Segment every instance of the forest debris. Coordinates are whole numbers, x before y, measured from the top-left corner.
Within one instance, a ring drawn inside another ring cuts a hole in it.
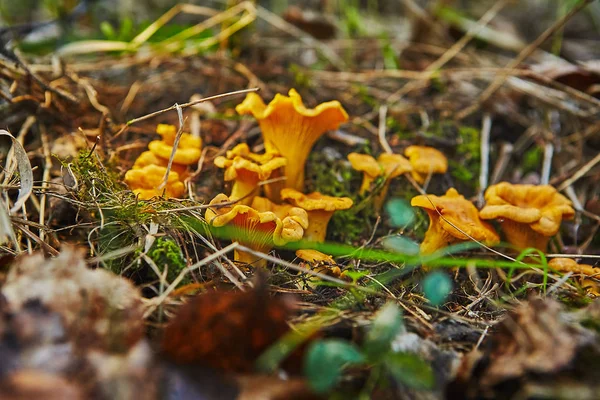
[[[139,292],[130,282],[103,269],[92,270],[87,267],[81,251],[71,247],[64,247],[58,257],[46,260],[41,253],[19,258],[10,270],[2,290],[12,313],[17,313],[33,301],[37,301],[49,310],[58,314],[64,321],[64,327],[73,342],[82,347],[90,347],[113,352],[121,352],[126,351],[143,337],[144,333],[142,301]]]
[[[19,210],[32,193],[33,187],[33,174],[31,165],[27,153],[20,142],[7,131],[2,129],[0,132],[0,136],[9,138],[12,142],[12,146],[8,154],[12,150],[14,158],[11,156],[7,157],[7,163],[4,169],[6,174],[4,177],[4,181],[3,185],[5,186],[12,177],[15,168],[18,168],[20,180],[20,187],[18,197],[10,211],[14,213]],[[16,165],[12,164],[16,161]]]
[[[533,382],[553,385],[556,376],[567,378],[571,375],[579,375],[579,371],[589,368],[583,359],[600,356],[600,349],[597,344],[597,335],[568,322],[562,306],[554,300],[535,298],[524,303],[507,315],[499,325],[496,331],[484,341],[482,353],[475,351],[465,358],[456,382],[450,388],[453,394],[461,398],[490,397],[494,393],[501,392],[505,395],[519,389],[515,380],[526,382],[529,376]]]

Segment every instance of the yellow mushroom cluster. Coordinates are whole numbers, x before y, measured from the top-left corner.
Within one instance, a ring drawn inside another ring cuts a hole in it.
[[[220,193],[210,202],[204,217],[210,225],[227,230],[230,238],[247,247],[253,252],[236,251],[236,261],[263,267],[267,262],[256,254],[270,251],[272,247],[302,240],[325,242],[328,224],[335,211],[353,207],[352,198],[336,197],[316,192],[305,194],[304,171],[307,158],[314,144],[325,132],[335,129],[348,120],[348,115],[338,101],[329,101],[307,109],[297,91],[291,89],[287,95],[278,94],[267,105],[257,93],[250,93],[235,109],[241,115],[251,115],[256,119],[262,133],[265,149],[264,153],[254,153],[246,143],[241,143],[214,159],[214,165],[224,171],[224,179],[229,187],[229,194]],[[500,236],[489,221],[495,221],[502,229],[503,237],[517,249],[533,247],[545,252],[550,238],[558,232],[562,220],[575,216],[571,202],[549,185],[517,185],[504,182],[489,187],[485,193],[485,205],[481,210],[452,187],[443,196],[421,195],[412,198],[411,205],[427,211],[430,223],[421,247],[421,254],[429,254],[455,243],[474,240],[489,245],[500,243]],[[162,138],[151,142],[147,151],[141,154],[124,179],[142,200],[156,196],[181,197],[185,189],[183,181],[189,174],[188,168],[200,160],[202,141],[184,132],[178,139],[176,126],[158,125],[157,132]],[[352,167],[363,174],[359,195],[372,194],[375,210],[381,209],[391,183],[396,177],[405,176],[419,184],[427,183],[434,174],[445,174],[448,168],[448,161],[442,152],[432,147],[411,145],[404,149],[403,154],[382,153],[376,157],[367,154],[351,153],[347,157]],[[307,262],[334,264],[330,256],[316,252],[300,251],[296,254]],[[158,189],[165,179],[169,159],[172,163],[164,188]]]
[[[338,198],[319,193],[304,193],[304,171],[307,158],[315,142],[327,131],[338,128],[340,124],[348,120],[348,115],[338,101],[325,102],[314,108],[307,108],[296,90],[291,89],[287,96],[279,94],[267,105],[257,93],[249,93],[244,101],[235,108],[240,115],[252,115],[259,123],[265,146],[265,152],[261,154],[252,152],[246,143],[242,143],[213,160],[216,166],[224,170],[224,180],[231,185],[230,195],[220,194],[211,201],[205,215],[206,221],[214,227],[230,228],[230,237],[249,248],[261,252],[268,252],[272,246],[303,240],[321,242],[325,240],[328,223],[335,211],[349,209],[354,202],[349,198]],[[254,255],[238,251],[235,256],[236,261],[265,266],[265,261]]]
[[[142,153],[135,161],[132,169],[126,172],[124,180],[138,197],[142,200],[147,200],[151,198],[163,195],[167,198],[181,198],[185,192],[184,181],[189,173],[189,167],[200,161],[202,142],[199,137],[195,137],[187,133],[182,133],[177,144],[177,129],[174,125],[159,124],[155,132],[161,136],[161,140],[155,140],[149,143],[148,150]],[[160,188],[164,180],[171,157],[172,161],[165,188]]]

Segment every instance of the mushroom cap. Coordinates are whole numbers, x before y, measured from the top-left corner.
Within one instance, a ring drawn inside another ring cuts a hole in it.
[[[159,196],[162,192],[157,189],[163,181],[167,168],[151,164],[139,169],[133,169],[126,172],[124,180],[134,192],[138,194],[141,199],[148,199],[155,196]],[[174,171],[170,171],[167,179],[167,183],[165,189],[165,195],[169,198],[177,198],[182,196],[185,192],[185,185],[179,179],[179,174]]]
[[[413,168],[409,160],[402,156],[403,155],[395,154],[381,153],[377,160],[377,161],[384,171],[386,176],[390,179],[411,171]]]
[[[171,146],[173,146],[177,133],[178,129],[174,125],[162,124],[158,124],[155,132],[162,136],[162,141]],[[192,136],[191,134],[183,132],[181,136],[178,145],[178,149],[184,149],[189,148],[200,149],[202,146],[202,142],[201,138]]]
[[[600,268],[594,268],[593,266],[585,264],[579,264],[574,260],[570,258],[564,258],[554,258],[549,261],[548,266],[558,271],[563,272],[572,272],[574,273],[588,275],[588,276],[600,274]]]
[[[270,244],[283,245],[289,242],[300,240],[304,232],[301,226],[289,217],[284,223],[274,212],[268,211],[261,212],[251,207],[244,205],[232,205],[221,207],[207,208],[205,215],[206,221],[211,225],[217,227],[221,227],[229,225],[239,229],[239,232],[233,232],[234,236],[240,235],[242,241],[263,246]],[[223,194],[218,194],[208,205],[216,205],[230,201],[229,197]]]
[[[448,162],[446,156],[438,150],[434,148],[426,146],[419,146],[414,145],[406,147],[404,153],[409,159],[414,171],[420,174],[446,173],[448,166]]]
[[[459,240],[470,240],[469,236],[479,241],[490,243],[498,243],[500,239],[498,235],[490,224],[481,220],[477,209],[471,202],[467,200],[453,188],[449,188],[444,196],[426,195],[419,195],[414,197],[411,201],[412,206],[424,208],[428,213],[432,221],[437,220],[443,230]],[[440,214],[444,217],[440,219]]]
[[[308,214],[304,209],[287,204],[279,205],[272,202],[267,198],[256,196],[252,202],[252,208],[253,208],[260,212],[270,211],[282,220],[283,226],[283,231],[282,236],[291,239],[288,241],[296,241],[301,240],[304,234],[304,230],[308,228],[309,224]]]
[[[332,256],[328,255],[316,250],[312,249],[300,249],[295,252],[296,256],[307,262],[312,263],[320,263],[335,264],[335,261]]]
[[[481,219],[508,219],[513,221],[530,225],[531,229],[545,236],[553,236],[558,232],[562,219],[571,219],[575,213],[571,201],[557,191],[553,186],[545,185],[511,184],[507,182],[501,182],[488,188],[485,193],[486,204],[480,212]]]
[[[201,154],[200,148],[186,148],[178,147],[173,158],[173,162],[182,165],[193,165],[199,161]],[[149,150],[158,157],[169,160],[173,151],[173,146],[161,141],[151,141],[148,146]]]
[[[382,175],[384,172],[381,166],[377,160],[373,157],[369,155],[352,152],[347,157],[353,169],[363,172],[373,178]]]
[[[132,169],[139,169],[143,168],[148,165],[156,165],[164,167],[167,167],[168,163],[168,160],[159,157],[150,151],[146,151],[140,154],[134,163]],[[180,178],[186,173],[187,168],[185,165],[181,165],[174,162],[171,167],[171,170],[179,174]]]
[[[294,205],[308,211],[314,211],[319,210],[332,212],[338,210],[345,210],[350,208],[353,204],[352,198],[344,197],[335,197],[324,195],[318,192],[314,192],[306,195],[294,189],[286,188],[281,191],[281,198],[288,201]]]
[[[235,146],[231,151],[227,151],[226,156],[219,156],[215,158],[214,163],[217,167],[225,169],[224,179],[227,181],[234,180],[247,174],[254,174],[259,181],[268,179],[273,171],[283,167],[288,163],[285,158],[273,153],[258,154],[250,152],[246,143]]]

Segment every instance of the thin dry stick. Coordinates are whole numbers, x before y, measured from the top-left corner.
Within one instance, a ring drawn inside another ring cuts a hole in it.
[[[489,23],[506,4],[507,0],[502,0],[495,3],[477,22],[472,28],[467,31],[463,37],[440,56],[437,60],[432,63],[420,74],[423,81],[416,81],[409,83],[399,90],[388,97],[387,102],[394,102],[399,99],[405,94],[417,88],[424,87],[439,69],[452,59]]]
[[[559,192],[563,190],[570,186],[582,177],[599,163],[600,163],[600,153],[582,167],[570,178],[562,183],[558,188]]]
[[[390,154],[394,153],[388,142],[386,138],[386,117],[388,106],[384,105],[379,108],[379,120],[378,135],[379,141],[382,147],[386,153]]]
[[[177,107],[186,108],[203,102],[210,101],[226,97],[253,92],[259,91],[259,88],[250,88],[221,94],[185,103],[180,105],[176,104],[167,108],[130,120],[123,126],[119,132],[113,136],[113,140],[119,136],[130,126],[134,124],[154,117],[163,113],[177,109]]]
[[[284,32],[293,36],[305,44],[316,48],[327,58],[329,62],[339,70],[346,70],[345,62],[330,48],[324,43],[314,38],[295,26],[286,21],[277,15],[269,11],[261,6],[257,6],[257,15],[268,23]]]
[[[157,188],[159,190],[166,188],[166,187],[173,162],[178,146],[180,140],[183,133],[183,128],[184,122],[181,107],[177,104],[175,104],[177,112],[179,125],[173,144],[173,148],[168,162],[163,181]]]
[[[499,74],[479,97],[473,105],[456,114],[456,120],[462,120],[473,113],[501,87],[509,76],[510,71],[514,69],[526,59],[542,44],[552,35],[564,26],[567,21],[594,0],[583,0],[568,13],[566,14],[547,29],[533,42],[521,51]]]
[[[482,208],[484,201],[484,192],[488,186],[489,166],[490,135],[492,120],[490,114],[486,113],[483,118],[480,140],[480,158],[481,162],[480,167],[479,186],[478,201],[478,206]]]
[[[39,216],[39,223],[42,227],[45,223],[45,219],[46,201],[47,197],[46,192],[49,186],[48,182],[50,181],[50,171],[53,165],[52,163],[47,132],[44,125],[40,125],[41,139],[44,158],[44,169],[43,174],[42,181]],[[40,228],[39,233],[39,237],[43,242],[45,238],[45,232],[43,228]]]
[[[178,276],[154,302],[145,313],[145,317],[151,314],[157,307],[161,306],[170,293],[172,292],[188,273],[203,266],[208,264],[231,251],[235,249],[239,246],[237,242],[235,242],[208,256],[194,264],[182,270]],[[238,282],[233,275],[232,275],[225,269],[224,274],[233,282]]]
[[[544,147],[544,155],[542,167],[541,178],[541,184],[546,185],[548,184],[550,177],[552,162],[554,151],[554,146],[551,142],[547,142]]]

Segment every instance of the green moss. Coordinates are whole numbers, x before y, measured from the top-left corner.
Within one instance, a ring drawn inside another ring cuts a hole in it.
[[[148,255],[156,265],[161,272],[166,268],[168,268],[167,276],[166,278],[169,283],[174,281],[183,269],[187,267],[186,261],[179,246],[174,239],[168,236],[164,236],[156,239],[149,252]],[[189,278],[185,277],[181,284],[189,283]]]
[[[347,160],[331,160],[317,152],[312,152],[309,158],[307,169],[308,182],[307,187],[308,192],[317,191],[327,195],[341,197],[349,197],[353,199],[355,205],[348,210],[339,211],[335,212],[329,223],[327,240],[350,243],[362,237],[364,233],[369,231],[372,225],[373,209],[368,200],[358,198],[357,192],[362,180],[362,174],[352,169]]]

